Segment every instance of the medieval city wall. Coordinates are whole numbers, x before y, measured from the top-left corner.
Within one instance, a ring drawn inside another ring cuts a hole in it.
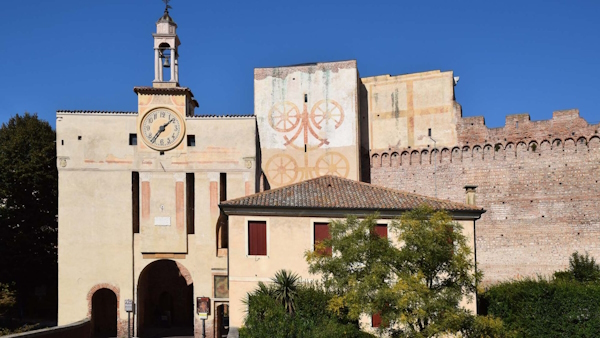
[[[462,118],[457,125],[459,145],[452,147],[440,147],[440,152],[427,148],[414,149],[406,148],[371,152],[371,178],[373,184],[434,196],[441,198],[461,202],[465,200],[464,185],[477,185],[477,204],[488,210],[477,223],[476,238],[478,267],[483,270],[485,283],[539,274],[548,275],[567,266],[570,254],[575,251],[587,251],[596,258],[600,258],[600,150],[599,126],[589,124],[580,117],[577,110],[555,112],[551,121],[530,121],[527,114],[507,116],[505,128],[487,128],[482,117]]]

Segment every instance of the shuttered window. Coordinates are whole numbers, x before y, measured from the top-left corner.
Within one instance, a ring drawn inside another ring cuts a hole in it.
[[[267,256],[267,244],[266,221],[248,221],[248,255],[260,255]]]
[[[383,224],[377,224],[375,230],[378,235],[383,238],[387,238],[388,236],[387,225]]]
[[[378,313],[372,315],[372,327],[379,328],[381,324],[381,315]]]
[[[325,239],[330,239],[329,227],[329,223],[314,223],[314,241],[313,243],[315,246],[319,243]],[[332,251],[331,247],[328,247],[323,250],[319,252],[319,253],[323,255],[330,256],[332,255]]]

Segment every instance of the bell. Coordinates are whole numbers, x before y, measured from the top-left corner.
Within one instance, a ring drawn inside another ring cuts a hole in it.
[[[170,68],[170,59],[169,57],[165,57],[164,60],[163,66],[166,68]]]

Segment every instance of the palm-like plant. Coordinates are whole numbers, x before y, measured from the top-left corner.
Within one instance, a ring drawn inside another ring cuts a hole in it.
[[[300,277],[296,274],[286,270],[279,270],[271,280],[273,281],[273,286],[272,290],[274,297],[277,301],[281,302],[288,313],[293,314],[295,311],[295,300],[297,295],[297,291],[299,284]]]

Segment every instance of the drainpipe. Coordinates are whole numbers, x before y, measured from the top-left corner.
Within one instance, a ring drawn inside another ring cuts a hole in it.
[[[476,193],[477,185],[465,185],[464,187],[466,194],[465,199],[466,197],[466,204],[470,206],[476,206]],[[473,245],[474,265],[475,273],[477,273],[477,259],[476,238],[476,228],[475,224],[476,220],[473,220]],[[475,308],[476,314],[478,309],[477,302],[478,291],[477,290],[477,286],[476,284],[475,297]]]

